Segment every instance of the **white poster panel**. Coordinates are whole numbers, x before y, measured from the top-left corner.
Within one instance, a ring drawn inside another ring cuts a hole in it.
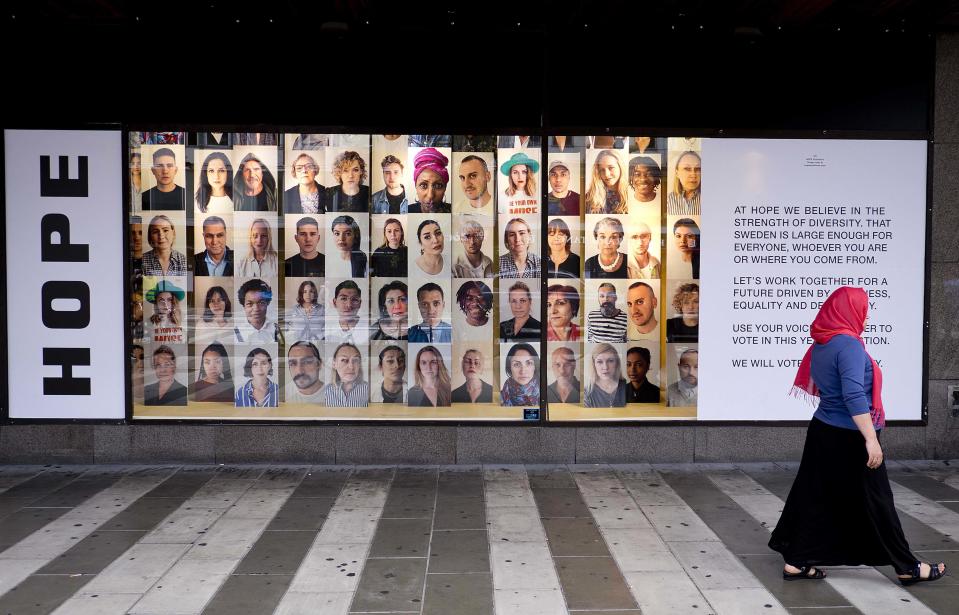
[[[27,419],[123,419],[125,415],[125,375],[122,195],[121,133],[117,131],[51,131],[5,130],[7,312],[9,417]]]
[[[788,396],[798,365],[810,343],[809,326],[827,295],[838,286],[864,287],[870,298],[869,318],[864,336],[868,350],[884,371],[883,397],[887,420],[921,420],[926,180],[926,142],[919,141],[781,140],[704,139],[699,381],[699,420],[806,420],[814,413],[810,404]]]

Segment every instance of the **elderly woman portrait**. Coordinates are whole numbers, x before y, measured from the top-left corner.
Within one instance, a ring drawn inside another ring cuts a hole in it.
[[[501,406],[519,406],[524,407],[539,406],[540,402],[539,381],[539,357],[533,346],[527,343],[520,343],[511,347],[507,354],[505,361],[505,369],[507,378],[503,385],[501,392]]]
[[[345,212],[368,213],[370,205],[370,187],[364,183],[368,177],[366,161],[355,151],[343,151],[334,160],[332,174],[338,185],[327,188],[326,193],[326,204],[328,212]]]
[[[606,342],[594,344],[589,356],[591,381],[584,397],[584,406],[598,408],[625,407],[627,396],[627,382],[622,376],[621,359],[615,347]]]
[[[445,201],[446,191],[449,183],[448,158],[433,147],[428,147],[419,151],[414,157],[414,167],[413,172],[416,201],[408,205],[408,213],[451,213],[451,204]]]
[[[371,277],[407,277],[408,265],[408,248],[405,242],[405,233],[402,221],[397,218],[387,218],[384,224],[383,231],[383,239],[381,245],[374,250],[370,259]]]
[[[593,231],[593,236],[597,243],[598,254],[587,259],[585,263],[585,277],[590,278],[626,278],[628,274],[627,256],[619,250],[625,234],[622,223],[617,218],[607,217],[599,220],[595,225]]]
[[[466,282],[457,290],[456,297],[457,304],[465,317],[465,322],[471,327],[483,327],[489,322],[489,315],[493,307],[493,295],[491,290],[483,281],[471,280]]]
[[[570,230],[565,221],[560,218],[553,218],[548,224],[547,242],[548,256],[548,278],[580,278],[580,256],[571,251],[572,239]]]
[[[370,389],[369,384],[365,381],[362,356],[358,348],[350,343],[341,343],[334,352],[332,360],[332,382],[328,383],[323,389],[327,407],[368,407]]]
[[[380,316],[373,328],[370,339],[375,340],[408,340],[408,288],[406,283],[398,280],[393,280],[382,287],[379,292],[378,301]]]
[[[161,214],[153,217],[148,225],[147,240],[152,249],[143,254],[142,262],[143,276],[186,276],[188,271],[186,255],[174,249],[176,238],[176,230],[173,223],[169,217]]]
[[[244,365],[244,376],[248,381],[236,390],[234,402],[236,407],[278,407],[277,384],[269,378],[274,374],[271,354],[263,348],[256,347],[247,354]]]
[[[680,285],[673,298],[672,307],[677,316],[668,319],[666,323],[666,330],[667,342],[698,342],[699,312],[699,285],[692,282]]]
[[[257,218],[252,221],[249,231],[249,243],[246,258],[237,263],[237,277],[276,278],[278,269],[278,254],[273,243],[271,224],[264,218]]]
[[[361,249],[362,241],[361,230],[358,223],[354,217],[347,215],[339,215],[334,218],[330,225],[332,236],[333,249],[328,256],[327,262],[328,270],[327,275],[332,276],[337,272],[350,272],[346,275],[356,278],[364,278],[367,274],[368,257]]]
[[[628,240],[629,248],[628,271],[629,278],[636,279],[661,279],[661,268],[660,261],[649,253],[649,248],[652,241],[652,231],[646,223],[641,221],[632,221]]]
[[[227,349],[220,342],[214,342],[205,347],[201,355],[197,379],[194,385],[194,401],[230,402],[234,401],[234,386]]]
[[[580,341],[583,330],[571,321],[578,315],[581,300],[580,295],[576,287],[571,285],[553,284],[548,287],[546,308],[547,318],[547,341]]]
[[[283,209],[285,214],[325,214],[325,204],[326,188],[315,179],[319,172],[320,168],[313,156],[306,153],[301,153],[291,162],[289,170],[293,185],[284,192],[284,198]]]
[[[624,214],[628,212],[629,182],[624,170],[623,164],[618,154],[611,150],[602,150],[597,156],[591,168],[590,183],[585,195],[586,203],[586,212],[592,214]]]
[[[529,286],[521,281],[516,281],[508,289],[508,304],[513,317],[500,323],[500,337],[505,342],[519,340],[539,339],[541,331],[541,323],[531,315],[533,306],[531,292]]]
[[[667,215],[698,215],[702,212],[700,207],[701,195],[701,156],[695,151],[686,151],[676,160],[675,169],[675,176],[673,186],[667,197]]]
[[[313,281],[307,280],[299,284],[296,297],[296,304],[286,310],[285,323],[286,330],[285,341],[290,344],[300,341],[309,342],[316,342],[324,339],[325,313],[324,303],[320,296],[318,288]]]
[[[236,211],[277,211],[277,181],[265,163],[253,153],[248,153],[242,160],[233,179],[234,191],[234,207]]]
[[[472,347],[466,351],[462,357],[461,366],[465,381],[464,383],[452,391],[452,403],[492,403],[492,396],[493,390],[492,385],[482,379],[485,372],[485,360],[481,351]]]
[[[451,384],[450,377],[440,352],[435,346],[429,345],[420,349],[417,353],[414,365],[414,377],[415,385],[408,390],[408,406],[413,407],[446,407],[451,405]]]
[[[229,159],[223,152],[211,152],[203,161],[198,178],[198,186],[195,193],[195,199],[196,205],[200,212],[217,214],[230,213],[234,212],[233,195],[233,168]]]
[[[152,365],[157,382],[144,386],[144,404],[150,406],[167,406],[171,405],[182,406],[187,404],[187,388],[175,379],[177,369],[176,362],[176,355],[170,346],[164,344],[156,347],[153,352],[152,359]]]
[[[529,250],[533,240],[533,236],[530,224],[522,218],[513,218],[506,223],[504,230],[504,243],[508,252],[499,257],[499,274],[501,278],[539,278],[541,274],[541,258]]]
[[[431,276],[440,275],[447,263],[444,257],[444,251],[446,247],[444,233],[438,221],[432,219],[422,220],[417,229],[417,237],[420,247],[420,255],[413,262],[420,271]]]

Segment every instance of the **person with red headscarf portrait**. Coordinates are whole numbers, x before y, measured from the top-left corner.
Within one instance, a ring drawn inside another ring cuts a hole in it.
[[[793,393],[819,404],[809,424],[801,464],[781,516],[768,545],[784,556],[784,580],[815,580],[825,578],[824,566],[866,565],[871,566],[892,565],[903,585],[939,579],[945,572],[945,563],[932,565],[919,561],[910,550],[897,514],[879,440],[886,422],[881,395],[883,376],[878,364],[868,353],[862,338],[869,307],[867,293],[861,288],[841,287],[829,295],[809,329],[814,343],[807,349],[794,382]]]
[[[416,201],[408,205],[408,213],[451,213],[451,204],[444,201],[449,180],[449,173],[447,169],[450,159],[434,148],[428,147],[419,151],[414,157],[414,168],[413,172]]]

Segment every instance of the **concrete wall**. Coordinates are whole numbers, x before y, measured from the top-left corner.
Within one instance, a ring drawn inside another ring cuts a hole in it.
[[[228,425],[220,426],[175,424],[167,425],[7,425],[0,427],[0,463],[122,463],[131,462],[240,463],[244,462],[465,464],[481,462],[579,463],[655,461],[659,462],[791,460],[801,456],[805,429],[800,427],[622,425],[615,427],[432,426]],[[959,421],[947,408],[947,386],[959,384],[959,221],[959,34],[939,34],[937,44],[931,250],[928,399],[929,419],[928,427],[891,427],[883,437],[889,458],[959,458]]]

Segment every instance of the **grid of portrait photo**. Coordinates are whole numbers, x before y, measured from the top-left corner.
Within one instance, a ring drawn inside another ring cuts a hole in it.
[[[550,420],[695,419],[697,403],[701,170],[701,140],[692,137],[548,136],[546,170],[547,231],[544,258],[548,277],[545,324],[548,416]]]
[[[540,408],[541,214],[543,168],[539,137],[508,136],[130,132],[130,230],[134,417],[139,418],[441,419],[522,420],[525,408]]]

